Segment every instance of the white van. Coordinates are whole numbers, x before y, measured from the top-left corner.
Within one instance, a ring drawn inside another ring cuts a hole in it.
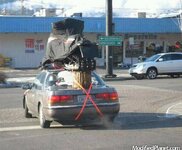
[[[132,66],[129,70],[129,74],[137,79],[141,79],[145,77],[145,76],[149,79],[154,79],[158,76],[156,75],[169,75],[172,77],[179,77],[182,73],[182,52],[172,52],[168,53],[162,53],[154,55],[148,58],[143,62],[132,65]]]

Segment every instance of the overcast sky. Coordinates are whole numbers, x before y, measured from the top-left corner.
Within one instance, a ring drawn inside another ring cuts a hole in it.
[[[180,2],[180,0],[151,0],[153,1],[145,0],[113,0],[114,7],[122,6],[126,5],[127,7],[136,8],[144,8],[152,6],[155,7],[173,7],[177,6]],[[106,0],[74,0],[25,0],[23,1],[28,1],[34,3],[45,3],[63,5],[73,5],[71,6],[78,5],[85,5],[85,7],[103,7],[105,6],[105,2]]]
[[[121,17],[124,16],[129,16],[136,15],[138,11],[139,12],[146,12],[150,14],[160,13],[165,11],[167,10],[182,9],[182,3],[181,5],[182,0],[113,0],[113,9],[114,15]],[[96,14],[95,15],[104,13],[105,9],[105,4],[106,0],[24,0],[24,7],[30,8],[33,9],[42,7],[46,8],[53,7],[60,8],[64,8],[64,11],[66,15],[70,15],[74,13],[75,12],[83,12],[83,16],[92,16],[94,12]],[[12,4],[20,7],[21,3],[21,2],[17,0],[18,1]]]

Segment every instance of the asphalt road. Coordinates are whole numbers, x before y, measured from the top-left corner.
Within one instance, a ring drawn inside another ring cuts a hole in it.
[[[88,149],[111,150],[109,149],[118,150],[130,150],[146,148],[150,149],[169,148],[181,147],[178,149],[182,149],[182,119],[178,117],[170,117],[166,115],[166,111],[173,105],[182,101],[182,78],[171,79],[173,78],[162,77],[155,80],[135,80],[111,81],[106,83],[115,87],[116,87],[120,97],[121,109],[113,124],[109,123],[106,129],[100,126],[86,126],[82,127],[68,126],[62,126],[54,122],[50,129],[40,129],[38,120],[37,118],[27,119],[23,117],[22,100],[22,96],[23,90],[19,88],[14,88],[0,89],[0,150],[42,150],[42,149],[49,150],[56,150],[60,149],[69,150],[83,150]]]

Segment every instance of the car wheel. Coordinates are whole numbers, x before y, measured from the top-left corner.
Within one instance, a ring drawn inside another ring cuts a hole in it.
[[[177,75],[173,74],[169,76],[172,78],[179,78],[181,76],[177,74],[175,74]]]
[[[154,68],[150,68],[149,70],[148,68],[147,74],[147,78],[150,79],[155,79],[157,76],[157,70]]]
[[[41,104],[40,103],[39,110],[39,119],[41,128],[49,128],[51,123],[50,121],[46,120],[44,115],[43,112],[43,108]]]
[[[134,75],[134,77],[137,81],[138,80],[144,79],[144,76],[142,75]]]
[[[26,99],[25,101],[25,105],[24,114],[25,118],[32,118],[32,114],[28,112],[30,111],[29,110],[26,103]]]

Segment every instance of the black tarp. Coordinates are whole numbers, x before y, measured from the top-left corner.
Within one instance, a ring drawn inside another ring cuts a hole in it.
[[[52,26],[52,32],[49,37],[47,44],[46,52],[45,56],[42,61],[42,63],[43,65],[57,61],[64,63],[64,61],[69,61],[65,59],[71,55],[76,55],[80,57],[96,57],[97,50],[97,46],[89,41],[83,38],[83,35],[82,35],[84,27],[84,23],[83,21],[71,18],[67,18],[67,19],[57,22],[53,23]]]
[[[54,30],[61,31],[59,30],[65,31],[67,35],[82,34],[83,32],[84,26],[84,22],[80,20],[71,18],[67,18],[67,19],[53,23],[52,24],[52,29]]]

